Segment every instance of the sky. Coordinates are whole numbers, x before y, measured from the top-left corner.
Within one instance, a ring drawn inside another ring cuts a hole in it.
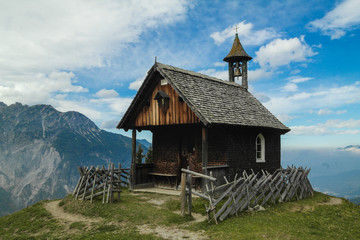
[[[18,102],[29,105],[50,104],[60,111],[79,111],[91,119],[102,129],[130,136],[130,132],[115,130],[116,126],[131,102],[156,57],[159,62],[228,80],[227,65],[222,60],[230,51],[236,28],[243,47],[253,59],[248,63],[249,91],[256,97],[277,117],[292,130],[281,138],[283,148],[343,147],[360,144],[360,40],[360,0],[311,0],[267,1],[263,0],[223,1],[154,0],[150,1],[142,0],[63,0],[59,1],[37,0],[0,0],[0,100],[8,105]],[[151,140],[151,135],[143,131],[137,136]]]

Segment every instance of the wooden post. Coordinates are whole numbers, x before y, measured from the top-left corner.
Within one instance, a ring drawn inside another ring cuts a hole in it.
[[[97,173],[99,169],[99,167],[98,165],[95,171],[93,184],[91,193],[90,202],[91,203],[93,202],[93,198],[94,192],[95,187],[97,178]]]
[[[103,181],[103,186],[104,184],[103,191],[103,198],[102,202],[104,205],[105,201],[106,190],[107,184],[107,174],[106,170],[104,170],[105,169],[103,165],[103,177],[104,178]]]
[[[111,163],[110,179],[110,186],[109,190],[110,194],[110,203],[113,203],[113,195],[114,179],[114,163]]]
[[[118,172],[119,170],[118,175],[118,179],[119,183],[118,184],[118,188],[117,201],[120,202],[120,196],[121,184],[120,180],[121,182],[121,174],[122,172],[121,167],[121,163],[119,163],[118,166]]]
[[[202,173],[206,175],[207,175],[208,157],[208,129],[207,127],[203,127],[202,130]],[[205,193],[206,189],[205,187],[207,183],[207,180],[203,179],[202,180],[202,192]]]
[[[132,132],[132,158],[131,167],[130,176],[131,174],[130,181],[130,190],[133,190],[136,183],[135,184],[136,176],[136,129],[133,129]]]
[[[186,173],[182,173],[181,176],[181,186],[180,203],[180,212],[181,216],[185,216],[186,199]]]
[[[189,193],[188,191],[188,213],[191,217],[192,203],[192,193],[191,195],[192,191],[192,174],[187,174],[187,178],[186,183]],[[189,171],[189,166],[187,167],[188,169]]]

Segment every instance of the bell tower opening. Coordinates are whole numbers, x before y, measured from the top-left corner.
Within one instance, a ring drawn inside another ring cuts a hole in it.
[[[242,82],[242,86],[247,89],[248,88],[247,69],[247,62],[251,60],[252,58],[246,53],[241,44],[237,32],[231,49],[229,53],[223,60],[223,61],[228,62],[229,66],[229,80],[230,82],[234,82],[236,77],[238,81],[241,76]]]

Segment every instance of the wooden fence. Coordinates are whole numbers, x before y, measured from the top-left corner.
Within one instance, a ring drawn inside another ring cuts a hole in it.
[[[240,177],[236,175],[233,181],[229,182],[224,176],[226,184],[214,188],[213,182],[217,180],[213,178],[203,178],[211,183],[206,185],[206,191],[202,194],[195,192],[191,188],[187,187],[188,196],[193,194],[208,200],[209,204],[205,206],[209,221],[214,220],[217,225],[218,220],[222,221],[230,215],[234,215],[251,207],[259,206],[263,206],[267,204],[274,204],[278,202],[283,202],[295,199],[299,200],[313,195],[313,189],[307,177],[311,169],[290,167],[285,169],[278,169],[272,174],[263,171],[262,174],[252,172],[250,175],[245,170]],[[198,174],[182,168],[182,172],[189,174]],[[188,212],[191,214],[191,205]],[[191,182],[186,185],[191,187]],[[191,181],[191,178],[187,177],[188,181]]]
[[[73,196],[77,199],[82,200],[90,200],[91,204],[94,197],[102,196],[103,200],[102,199],[103,203],[112,203],[114,199],[113,195],[116,191],[118,194],[118,201],[120,198],[121,187],[128,187],[129,183],[130,168],[121,168],[121,164],[118,165],[118,169],[115,169],[114,165],[112,162],[107,170],[103,165],[101,168],[99,166],[95,168],[94,166],[88,167],[78,167],[80,177],[76,186],[73,192]]]

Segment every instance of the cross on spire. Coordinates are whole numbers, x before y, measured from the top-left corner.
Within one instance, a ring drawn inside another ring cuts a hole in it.
[[[236,27],[232,29],[236,30],[236,34],[238,29],[239,28],[237,24]]]

